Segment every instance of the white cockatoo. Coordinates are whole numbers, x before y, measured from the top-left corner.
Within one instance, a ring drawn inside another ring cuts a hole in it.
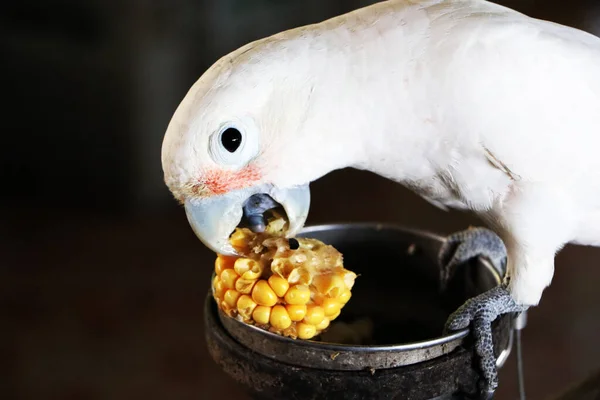
[[[438,206],[474,211],[503,241],[499,244],[483,229],[468,230],[452,236],[453,254],[442,256],[453,265],[478,252],[507,265],[504,284],[469,301],[449,319],[448,329],[470,328],[475,335],[486,391],[492,394],[498,383],[491,340],[491,322],[500,314],[519,312],[537,304],[553,276],[555,254],[567,243],[600,246],[600,39],[583,31],[536,19],[484,0],[392,0],[375,4],[317,24],[286,31],[251,43],[221,58],[192,86],[174,114],[163,141],[162,158],[165,180],[173,195],[184,205],[190,224],[201,241],[212,250],[225,254],[234,252],[227,240],[245,212],[260,231],[260,213],[278,203],[283,206],[290,221],[288,235],[294,235],[304,225],[310,202],[308,184],[334,170],[349,167],[371,171],[406,186]]]

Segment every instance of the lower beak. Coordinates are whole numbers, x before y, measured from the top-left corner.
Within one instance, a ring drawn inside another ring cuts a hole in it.
[[[201,199],[192,198],[185,201],[185,209],[188,220],[194,232],[203,244],[216,253],[226,255],[236,255],[237,253],[230,243],[229,238],[231,234],[240,223],[242,219],[244,205],[249,198],[256,194],[265,194],[269,196],[283,207],[289,221],[286,237],[292,237],[303,227],[307,217],[310,205],[310,191],[308,185],[282,189],[269,185],[262,185],[254,188],[238,190],[222,195]]]

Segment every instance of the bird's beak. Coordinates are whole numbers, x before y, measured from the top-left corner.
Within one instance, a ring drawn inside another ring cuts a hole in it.
[[[187,199],[184,206],[188,220],[194,232],[203,244],[216,253],[226,255],[236,255],[236,252],[229,242],[229,237],[242,220],[244,203],[255,194],[267,194],[283,207],[289,220],[289,228],[286,233],[286,237],[292,237],[303,227],[308,215],[310,203],[310,191],[308,185],[282,189],[269,185],[262,185],[257,187],[233,191],[227,194],[200,199],[194,198]]]

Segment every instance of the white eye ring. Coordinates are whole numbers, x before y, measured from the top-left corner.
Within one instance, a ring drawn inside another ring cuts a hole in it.
[[[231,167],[236,169],[241,168],[246,165],[257,155],[259,148],[258,134],[252,125],[237,122],[225,124],[216,132],[210,137],[209,151],[210,155],[215,162],[221,165]],[[231,134],[232,130],[240,135],[236,138],[240,144],[236,147],[226,148],[223,142],[224,138],[223,135]]]

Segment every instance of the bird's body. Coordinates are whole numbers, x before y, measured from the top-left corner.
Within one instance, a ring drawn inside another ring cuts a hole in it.
[[[405,185],[438,206],[475,211],[502,237],[508,253],[508,291],[519,305],[536,306],[553,276],[555,254],[567,243],[600,246],[600,38],[575,29],[532,18],[485,0],[390,0],[316,24],[294,29],[249,44],[219,60],[191,89],[174,116],[165,138],[162,155],[166,182],[178,199],[196,201],[262,183],[282,187],[307,184],[336,169],[351,167],[368,170]],[[215,132],[232,124],[260,142],[259,150],[225,166],[207,151]]]
[[[335,169],[349,167],[369,170],[405,185],[438,206],[473,210],[492,225],[507,243],[513,296],[521,303],[535,305],[552,278],[554,253],[567,243],[600,245],[600,86],[600,39],[582,31],[535,19],[483,0],[443,0],[421,1],[398,0],[383,2],[316,24],[294,29],[250,44],[223,58],[192,89],[193,101],[213,95],[217,98],[203,105],[202,113],[227,113],[218,97],[245,88],[255,104],[244,109],[244,116],[270,115],[268,122],[263,122],[262,140],[279,149],[278,157],[260,161],[260,170],[272,169],[268,176],[274,184],[287,182],[290,171],[279,167],[282,159],[309,152],[314,155],[312,168],[295,168],[294,179],[306,184]],[[227,104],[236,114],[240,105]]]
[[[406,185],[435,204],[475,211],[495,228],[507,243],[513,296],[521,303],[535,306],[552,277],[555,252],[568,242],[593,245],[600,244],[600,110],[600,39],[584,32],[544,21],[535,20],[495,4],[477,0],[420,2],[394,1],[380,4],[331,21],[323,35],[331,35],[332,48],[340,53],[339,64],[331,65],[331,76],[321,90],[339,95],[338,107],[327,111],[340,117],[329,119],[349,137],[367,138],[367,142],[357,140],[366,157],[352,166],[369,170]]]

